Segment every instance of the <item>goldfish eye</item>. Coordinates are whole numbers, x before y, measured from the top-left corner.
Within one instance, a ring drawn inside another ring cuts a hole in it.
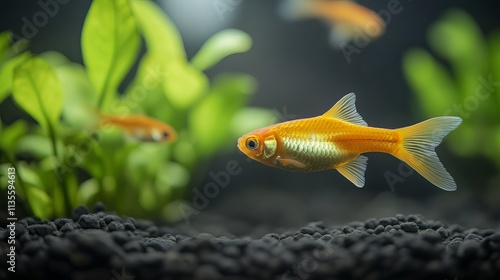
[[[246,147],[250,150],[254,150],[258,148],[259,144],[258,140],[255,138],[248,138],[246,141]]]
[[[168,138],[169,137],[169,133],[167,131],[163,131],[162,135],[164,139],[165,138]]]

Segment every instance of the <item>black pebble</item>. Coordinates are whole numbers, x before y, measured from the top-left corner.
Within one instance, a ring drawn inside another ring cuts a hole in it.
[[[40,236],[44,236],[50,234],[51,234],[54,232],[54,228],[49,225],[43,224],[32,224],[27,227],[28,232],[31,234],[36,234]]]
[[[59,231],[65,224],[69,223],[73,223],[73,220],[72,219],[64,218],[59,218],[55,220],[54,223]]]
[[[108,229],[110,232],[115,231],[124,231],[125,229],[125,227],[121,223],[114,221],[113,221],[108,224]]]
[[[60,230],[62,232],[67,232],[72,231],[77,228],[77,225],[73,223],[67,223],[63,225]]]
[[[174,227],[159,227],[151,221],[122,217],[107,213],[103,209],[93,208],[99,213],[88,213],[87,207],[78,207],[71,216],[77,220],[63,218],[52,221],[42,221],[36,218],[26,218],[19,221],[16,227],[17,249],[16,253],[17,277],[23,279],[30,277],[34,279],[122,279],[121,272],[126,270],[128,279],[339,279],[493,279],[500,274],[500,232],[490,229],[466,229],[459,225],[447,226],[444,222],[427,220],[419,215],[400,215],[337,226],[328,226],[321,222],[313,222],[293,230],[250,237],[223,236],[199,232],[186,226],[185,231]],[[0,248],[7,248],[7,231],[0,231]]]
[[[79,220],[81,215],[90,213],[89,212],[89,209],[85,206],[82,205],[75,208],[72,214],[72,220],[75,221],[75,222]]]
[[[419,227],[418,226],[415,222],[408,222],[404,223],[401,223],[400,226],[403,231],[409,232],[413,233],[418,232]]]
[[[78,224],[84,229],[99,229],[100,227],[99,221],[98,217],[94,214],[85,214],[81,215],[78,221]]]

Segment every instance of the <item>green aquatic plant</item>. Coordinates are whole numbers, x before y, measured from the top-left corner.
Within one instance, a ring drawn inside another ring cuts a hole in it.
[[[211,81],[203,72],[231,54],[246,52],[251,47],[252,41],[249,35],[242,31],[234,29],[223,30],[211,37],[191,59],[187,58],[179,32],[161,9],[153,1],[93,0],[82,29],[81,43],[84,65],[70,61],[60,53],[50,51],[35,55],[25,52],[15,54],[8,32],[0,34],[0,103],[11,94],[14,102],[36,122],[20,119],[7,126],[0,123],[0,172],[1,186],[7,186],[7,168],[15,167],[17,175],[16,195],[23,200],[31,212],[41,218],[68,215],[73,207],[80,204],[91,205],[101,200],[111,209],[123,214],[133,214],[137,217],[158,217],[179,218],[170,210],[172,204],[183,199],[187,187],[197,183],[197,178],[205,173],[207,161],[217,153],[235,146],[237,137],[245,132],[274,122],[275,118],[268,109],[245,107],[256,88],[256,80],[247,74],[235,73],[221,73]],[[179,135],[174,143],[148,143],[128,140],[122,131],[98,126],[99,112],[115,115],[143,114],[172,125]],[[141,53],[141,39],[145,44],[145,53]],[[133,76],[130,82],[126,76]]]
[[[493,32],[486,40],[479,27],[467,13],[458,9],[453,9],[446,12],[437,22],[433,24],[428,32],[428,39],[431,49],[439,58],[435,58],[429,51],[419,48],[412,49],[405,54],[403,62],[404,73],[415,94],[415,101],[416,110],[426,118],[444,115],[455,115],[463,118],[463,124],[453,133],[449,137],[447,143],[452,151],[459,156],[469,157],[479,155],[489,158],[500,171],[500,114],[500,31]]]

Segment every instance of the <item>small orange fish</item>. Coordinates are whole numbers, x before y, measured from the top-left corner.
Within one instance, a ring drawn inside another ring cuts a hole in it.
[[[407,163],[431,183],[444,190],[451,191],[456,190],[456,184],[439,160],[434,150],[448,133],[458,127],[462,121],[460,117],[448,116],[436,117],[414,125],[397,129],[389,129],[369,127],[355,109],[355,93],[350,93],[342,98],[329,110],[321,116],[311,118],[294,120],[273,125],[253,131],[239,138],[237,147],[250,158],[267,165],[281,168],[286,170],[308,172],[330,169],[336,169],[356,186],[363,187],[365,183],[364,176],[368,158],[360,154],[370,152],[381,152],[390,154]]]
[[[176,131],[169,125],[155,119],[142,115],[129,115],[117,116],[101,114],[100,113],[101,125],[112,125],[119,128],[135,139],[146,142],[173,142],[177,137]]]
[[[381,17],[375,12],[352,1],[348,0],[286,0],[281,3],[280,10],[282,17],[292,20],[310,17],[315,17],[323,20],[331,27],[330,42],[334,47],[340,47],[357,36],[361,36],[367,39],[373,39],[382,35],[385,30],[385,23]]]

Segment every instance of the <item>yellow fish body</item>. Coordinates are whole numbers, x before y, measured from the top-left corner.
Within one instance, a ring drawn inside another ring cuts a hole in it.
[[[397,129],[390,129],[369,127],[355,109],[355,93],[350,93],[337,102],[334,106],[323,115],[311,118],[294,120],[273,125],[251,132],[239,138],[238,143],[238,148],[249,157],[264,164],[292,171],[310,172],[331,169],[336,169],[349,180],[358,187],[363,187],[365,182],[364,174],[367,166],[367,157],[360,154],[370,152],[381,152],[390,154],[407,163],[425,178],[441,189],[449,191],[456,190],[456,184],[439,160],[434,150],[448,133],[458,127],[462,121],[460,117],[446,116],[433,118],[415,125]]]
[[[383,19],[375,12],[353,1],[347,0],[288,0],[282,1],[279,9],[281,16],[289,20],[313,17],[323,20],[331,27],[330,37],[330,41],[333,46],[338,47],[346,43],[351,40],[356,36],[362,36],[366,39],[373,39],[381,36],[385,31],[386,25]]]
[[[167,124],[155,119],[142,115],[125,115],[121,116],[115,115],[108,115],[100,114],[101,125],[110,125],[118,127],[134,139],[144,142],[163,142],[167,143],[175,141],[177,137],[177,134],[174,128]]]

